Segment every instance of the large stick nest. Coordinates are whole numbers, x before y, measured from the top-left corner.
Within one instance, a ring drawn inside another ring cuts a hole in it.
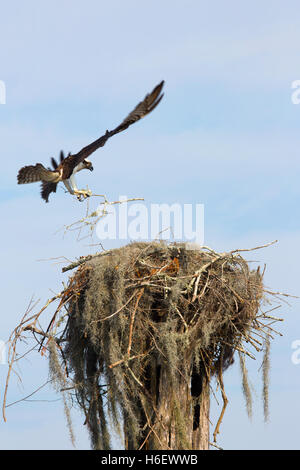
[[[166,428],[158,409],[160,400],[165,400],[163,409],[169,413],[168,421],[176,438],[177,449],[191,448],[191,441],[187,436],[187,429],[191,429],[190,413],[201,407],[201,383],[194,378],[204,377],[208,385],[214,376],[220,388],[224,404],[214,434],[216,439],[227,402],[222,374],[232,363],[235,352],[239,353],[242,376],[242,383],[248,414],[251,415],[252,403],[244,357],[256,358],[252,352],[265,352],[262,368],[265,419],[268,414],[268,378],[270,337],[276,332],[272,324],[283,319],[271,316],[270,312],[279,306],[264,312],[261,308],[263,300],[270,303],[266,295],[280,296],[287,294],[274,293],[264,288],[259,268],[252,271],[239,252],[252,250],[237,250],[219,254],[208,248],[194,250],[183,244],[170,245],[153,242],[131,244],[122,248],[87,256],[65,267],[63,271],[79,267],[62,291],[49,300],[38,313],[32,315],[33,306],[29,307],[18,326],[14,329],[9,339],[8,361],[9,365],[3,401],[3,413],[4,421],[9,379],[15,363],[21,357],[16,344],[23,343],[26,332],[32,334],[40,351],[49,353],[50,378],[57,389],[62,392],[65,410],[70,431],[73,438],[69,408],[69,398],[75,399],[84,413],[94,449],[111,449],[110,436],[112,427],[127,439],[126,448],[167,448],[160,439],[161,427]],[[47,328],[43,330],[40,323],[44,312],[55,300],[59,303]],[[183,407],[183,401],[186,391],[189,395]],[[153,435],[157,441],[148,444]],[[195,393],[197,382],[200,387]]]
[[[70,283],[73,293],[69,302],[69,316],[65,339],[64,357],[77,385],[77,400],[85,412],[94,448],[109,448],[109,436],[106,419],[109,414],[118,430],[119,421],[125,421],[125,431],[138,443],[142,432],[140,418],[142,408],[150,426],[149,417],[155,413],[152,385],[147,382],[152,375],[151,369],[162,363],[167,370],[167,381],[164,386],[174,391],[182,377],[188,382],[191,378],[191,371],[204,364],[206,373],[211,377],[220,370],[225,370],[233,361],[235,350],[246,352],[242,344],[244,340],[257,345],[250,335],[250,331],[262,329],[257,317],[263,293],[262,276],[258,270],[250,271],[246,261],[238,254],[218,254],[212,251],[189,250],[185,245],[170,246],[160,243],[135,243],[94,258],[80,266]],[[173,393],[174,401],[180,398]]]

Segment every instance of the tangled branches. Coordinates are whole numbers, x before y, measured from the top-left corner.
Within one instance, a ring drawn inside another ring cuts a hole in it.
[[[269,292],[264,288],[260,269],[250,270],[248,264],[240,255],[240,250],[219,254],[206,247],[201,250],[190,250],[185,244],[133,243],[125,247],[90,256],[73,263],[63,270],[78,268],[63,291],[52,299],[35,315],[24,317],[10,338],[10,364],[8,380],[15,356],[17,342],[24,333],[30,331],[38,342],[40,351],[50,350],[51,376],[59,384],[63,393],[73,392],[85,416],[85,421],[90,433],[93,449],[110,449],[109,421],[114,429],[125,437],[126,448],[179,449],[198,448],[201,417],[203,406],[203,393],[205,386],[208,392],[213,376],[219,384],[223,400],[223,407],[214,432],[215,442],[227,404],[222,373],[232,364],[235,351],[239,353],[248,413],[251,414],[251,400],[245,363],[246,355],[254,360],[256,352],[269,351],[269,341],[277,333],[272,324],[282,320],[261,309]],[[42,313],[54,300],[59,302],[48,328],[43,332],[39,324]],[[267,414],[267,375],[269,365],[267,356],[264,362],[264,407]]]

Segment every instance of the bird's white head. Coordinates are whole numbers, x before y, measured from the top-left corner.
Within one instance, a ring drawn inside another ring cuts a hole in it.
[[[94,171],[93,170],[92,162],[90,160],[86,159],[84,160],[78,164],[74,170],[74,173],[84,169],[89,169],[90,171]]]
[[[91,170],[89,171],[93,171],[93,169],[92,162],[90,160],[86,159],[82,161],[84,162],[83,163],[85,168]]]

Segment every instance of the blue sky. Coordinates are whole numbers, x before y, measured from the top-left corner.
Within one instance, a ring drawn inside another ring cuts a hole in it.
[[[124,194],[130,197],[144,197],[147,203],[205,203],[205,244],[222,251],[238,248],[249,248],[278,239],[278,244],[248,255],[247,259],[268,264],[264,282],[272,289],[299,295],[299,152],[300,106],[291,103],[292,82],[300,78],[299,2],[180,1],[151,2],[131,1],[29,1],[25,3],[11,1],[0,5],[0,79],[6,84],[6,105],[0,104],[1,194],[1,255],[2,265],[0,338],[5,340],[22,315],[32,295],[42,304],[69,279],[52,258],[64,255],[71,259],[92,251],[88,241],[78,242],[73,234],[56,233],[59,228],[83,216],[86,208],[60,189],[47,205],[40,199],[38,185],[16,186],[16,175],[21,165],[39,162],[47,164],[51,156],[58,156],[60,150],[75,152],[121,121],[136,103],[162,79],[166,81],[164,99],[152,115],[113,139],[93,156],[94,173],[81,172],[77,178],[79,185],[89,187],[113,200]],[[298,449],[300,365],[291,363],[292,341],[300,339],[299,301],[291,299],[290,306],[282,305],[281,314],[285,320],[280,329],[285,336],[276,338],[272,345],[270,405],[270,422],[264,425],[261,398],[260,357],[249,363],[250,379],[256,389],[255,412],[251,423],[247,418],[241,390],[238,364],[225,373],[225,382],[229,404],[221,430],[219,445],[228,449]],[[39,401],[18,403],[7,410],[8,423],[0,422],[0,447],[4,449],[28,448],[71,449],[60,401]],[[37,357],[20,365],[23,385],[13,378],[9,395],[9,403],[28,394],[47,379],[47,363]],[[74,409],[73,416],[78,448],[90,448],[81,414]],[[58,396],[50,389],[44,388],[34,398],[42,400],[56,400]],[[0,364],[1,396],[7,367]],[[212,398],[212,419],[214,423],[220,410]]]

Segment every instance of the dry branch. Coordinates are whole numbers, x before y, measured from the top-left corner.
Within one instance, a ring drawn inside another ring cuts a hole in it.
[[[139,201],[143,201],[143,198],[132,198],[116,201],[109,201],[105,195],[100,195],[92,194],[95,196],[103,197],[104,201],[99,203],[97,209],[90,211],[89,208],[89,199],[87,199],[86,213],[84,217],[70,224],[63,227],[64,233],[72,231],[78,231],[78,240],[82,240],[83,238],[92,237],[98,222],[102,219],[108,214],[107,209],[110,206],[122,204],[130,202]],[[80,237],[83,230],[87,230],[87,234],[81,238]]]

